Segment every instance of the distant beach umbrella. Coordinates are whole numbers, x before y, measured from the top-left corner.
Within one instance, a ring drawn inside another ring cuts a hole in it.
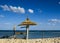
[[[15,35],[16,29],[16,25],[14,25],[13,30],[14,34],[14,38],[16,38],[16,35],[15,37],[16,33]]]

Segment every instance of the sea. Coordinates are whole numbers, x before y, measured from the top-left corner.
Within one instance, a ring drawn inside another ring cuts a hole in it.
[[[28,35],[29,39],[33,39],[44,38],[49,38],[60,37],[60,30],[29,30],[29,34]],[[12,30],[0,30],[0,38],[9,38],[9,37],[11,38],[15,35],[17,39],[18,38],[25,38],[26,36],[26,30],[14,30],[16,31]],[[15,33],[16,34],[14,34],[14,33]]]

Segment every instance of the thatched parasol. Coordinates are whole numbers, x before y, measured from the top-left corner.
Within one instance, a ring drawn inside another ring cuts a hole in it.
[[[17,26],[26,26],[26,31],[27,35],[26,39],[28,40],[28,39],[29,27],[31,25],[36,25],[36,23],[29,20],[29,18],[26,18],[26,20]]]

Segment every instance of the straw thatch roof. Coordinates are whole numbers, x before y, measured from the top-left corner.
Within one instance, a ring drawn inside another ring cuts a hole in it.
[[[29,20],[29,19],[28,17],[25,21],[18,25],[18,26],[27,25],[36,25],[36,23]]]

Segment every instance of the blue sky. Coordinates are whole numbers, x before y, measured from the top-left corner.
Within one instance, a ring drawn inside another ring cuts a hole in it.
[[[21,30],[21,28],[17,26],[19,24],[26,19],[26,15],[27,13],[31,21],[35,22],[38,24],[36,26],[32,26],[31,25],[30,30],[60,30],[60,0],[0,0],[0,30],[12,30],[14,25],[16,25],[16,29],[19,30]],[[23,28],[22,30],[24,30]]]

